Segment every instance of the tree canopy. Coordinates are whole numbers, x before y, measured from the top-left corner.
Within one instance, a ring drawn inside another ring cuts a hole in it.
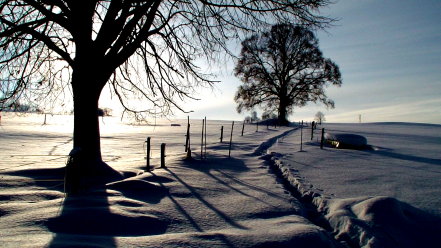
[[[309,102],[321,102],[328,107],[334,107],[334,101],[328,98],[325,92],[325,87],[332,85],[338,86],[342,84],[341,76],[338,66],[331,60],[323,57],[318,45],[318,40],[313,33],[306,26],[285,23],[275,25],[268,31],[253,35],[242,42],[242,49],[234,71],[236,76],[240,78],[243,83],[239,88],[235,96],[238,112],[252,109],[257,106],[263,107],[266,112],[277,112],[279,124],[288,124],[287,117],[293,110],[295,106],[300,107],[305,105]]]

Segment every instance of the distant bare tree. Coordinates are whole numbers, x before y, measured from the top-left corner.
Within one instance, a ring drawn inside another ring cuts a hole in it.
[[[326,121],[326,119],[324,113],[323,113],[320,111],[318,111],[315,115],[315,119],[321,126],[322,122]]]
[[[258,122],[260,120],[258,116],[256,111],[253,111],[251,114],[251,122]]]
[[[262,115],[262,120],[277,119],[277,114],[276,114],[272,112],[264,112]]]
[[[317,15],[318,8],[330,4],[329,0],[264,0],[260,1],[248,0],[229,1],[225,0],[65,0],[1,0],[0,8],[0,109],[20,99],[34,100],[39,97],[46,99],[50,96],[58,97],[61,93],[73,96],[74,116],[73,151],[81,151],[81,174],[101,175],[107,171],[114,173],[102,160],[100,146],[99,124],[97,112],[99,98],[105,85],[109,85],[113,93],[118,97],[126,111],[141,114],[168,114],[174,107],[184,111],[178,100],[194,97],[193,89],[200,85],[211,85],[210,75],[204,74],[195,61],[201,58],[213,59],[223,51],[228,51],[227,42],[248,32],[257,31],[274,22],[295,21],[318,26],[326,25],[331,19]],[[143,105],[134,100],[144,100]]]
[[[268,31],[251,36],[242,42],[242,47],[240,58],[235,67],[235,75],[241,79],[243,83],[236,92],[235,100],[238,104],[237,109],[239,113],[244,109],[248,110],[258,106],[264,107],[266,112],[277,112],[279,124],[284,125],[288,123],[287,117],[293,110],[294,106],[303,106],[308,102],[321,102],[330,107],[334,107],[334,102],[326,96],[324,89],[329,84],[338,86],[342,84],[340,71],[337,65],[329,59],[323,57],[318,45],[318,41],[312,32],[303,26],[288,24],[279,24],[274,26]]]

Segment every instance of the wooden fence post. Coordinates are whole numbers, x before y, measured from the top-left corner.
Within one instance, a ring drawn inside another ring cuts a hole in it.
[[[204,135],[204,156],[206,159],[207,153],[207,119],[205,116],[205,120]]]
[[[186,139],[185,147],[185,151],[186,153],[189,147],[190,131],[190,125],[188,122],[187,126]]]
[[[243,122],[242,129],[241,136],[243,136],[244,130],[245,122]]]
[[[204,136],[204,131],[205,119],[203,119],[202,121],[202,125],[201,140],[201,160],[203,157],[203,152]]]
[[[191,145],[190,140],[190,125],[188,122],[187,131],[186,147],[186,158],[189,159],[191,158],[191,150],[190,143]]]
[[[166,144],[164,143],[162,143],[161,146],[161,168],[166,168],[165,163],[165,156],[166,158],[165,152],[165,148]]]
[[[313,140],[314,130],[314,121],[313,124],[311,126],[311,140]]]
[[[148,171],[152,170],[150,168],[150,161],[151,145],[151,137],[147,137],[146,144],[147,142],[146,147],[146,167],[147,171]]]
[[[223,141],[223,128],[225,127],[221,126],[221,132],[220,139],[220,143],[224,142]]]
[[[230,138],[229,150],[229,154],[228,156],[230,159],[231,155],[232,141],[233,132],[234,124],[234,120],[232,123]]]

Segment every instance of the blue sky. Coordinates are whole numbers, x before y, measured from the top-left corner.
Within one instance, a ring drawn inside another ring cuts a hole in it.
[[[340,20],[325,31],[318,31],[317,33],[324,56],[330,58],[338,64],[342,73],[343,84],[340,88],[330,87],[327,91],[329,97],[335,101],[336,108],[328,110],[323,106],[318,104],[310,104],[305,107],[296,109],[290,120],[312,120],[317,111],[323,111],[328,122],[358,122],[358,116],[362,115],[362,122],[378,122],[387,121],[437,123],[441,125],[441,0],[428,1],[392,0],[387,1],[371,0],[349,1],[340,1],[322,10],[327,15]],[[205,116],[210,119],[242,120],[246,114],[236,114],[233,98],[240,81],[231,74],[235,63],[231,61],[220,69],[221,73],[217,79],[223,81],[213,90],[203,90],[200,96],[201,100],[197,102],[189,102],[188,107],[195,111],[189,116],[193,118],[201,118]],[[178,117],[185,117],[185,114],[176,113]]]

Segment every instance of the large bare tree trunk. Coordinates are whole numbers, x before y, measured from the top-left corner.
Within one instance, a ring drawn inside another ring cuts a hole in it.
[[[100,135],[98,109],[98,102],[101,91],[107,80],[104,73],[96,69],[96,65],[89,63],[83,63],[80,67],[74,68],[72,79],[72,83],[74,106],[74,120],[73,143],[73,148],[70,154],[70,158],[66,168],[66,191],[69,193],[76,193],[96,185],[102,185],[111,181],[121,179],[121,175],[110,167],[102,160],[100,142]]]
[[[74,122],[73,145],[78,152],[81,151],[83,157],[88,160],[97,162],[102,161],[100,145],[100,137],[98,113],[98,103],[99,95],[92,89],[85,89],[81,86],[73,86],[74,98]],[[74,78],[73,85],[75,80]]]
[[[280,100],[278,110],[278,121],[279,125],[288,125],[287,114],[287,110],[288,104],[285,100],[281,99]]]

